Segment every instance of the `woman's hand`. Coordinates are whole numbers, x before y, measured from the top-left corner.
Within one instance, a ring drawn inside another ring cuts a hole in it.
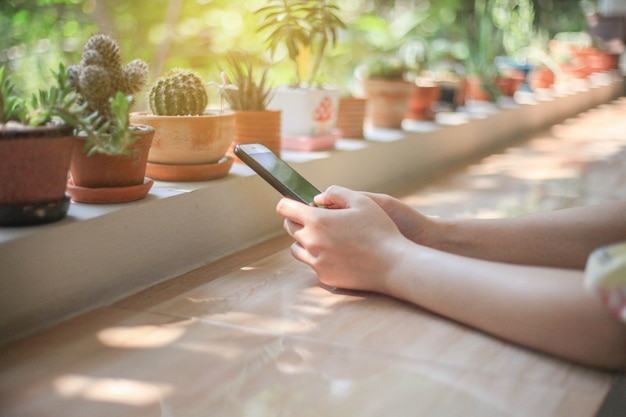
[[[365,192],[363,194],[371,199],[382,208],[393,221],[404,236],[414,242],[425,246],[434,247],[438,246],[438,238],[440,235],[438,224],[435,220],[420,213],[402,201],[388,195]]]
[[[326,206],[327,210],[308,206],[284,197],[277,206],[277,213],[285,218],[284,229],[296,240],[291,248],[293,256],[300,261],[312,267],[324,284],[343,288],[384,292],[390,272],[401,256],[403,247],[411,243],[402,236],[392,220],[374,200],[360,193],[337,186],[333,186],[315,198],[315,204]]]

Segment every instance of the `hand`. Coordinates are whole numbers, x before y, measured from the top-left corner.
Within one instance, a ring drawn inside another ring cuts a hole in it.
[[[404,236],[414,242],[425,246],[436,247],[436,238],[440,235],[437,229],[437,223],[433,219],[423,215],[408,205],[401,201],[388,195],[365,192],[363,194],[371,199],[381,207],[393,221]]]
[[[312,267],[324,284],[343,288],[385,292],[386,282],[393,267],[398,261],[403,246],[410,243],[402,235],[394,223],[379,205],[361,193],[349,190],[341,187],[333,186],[315,198],[315,203],[327,207],[327,209],[313,207],[285,198],[280,201],[276,211],[285,218],[284,229],[296,240],[291,248],[293,256],[300,261]]]

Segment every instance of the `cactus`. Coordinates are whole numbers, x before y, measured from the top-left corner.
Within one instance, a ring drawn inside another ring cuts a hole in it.
[[[69,67],[69,81],[79,95],[78,103],[87,103],[87,113],[97,111],[104,121],[113,120],[115,116],[111,109],[110,100],[114,98],[118,92],[122,92],[125,96],[132,96],[139,92],[146,83],[148,75],[148,65],[140,59],[135,59],[123,67],[119,48],[116,42],[109,35],[99,34],[89,38],[84,47],[80,63]]]
[[[199,115],[203,114],[208,102],[208,97],[202,81],[199,75],[192,71],[179,69],[175,69],[170,71],[153,85],[149,95],[149,105],[154,115],[162,115],[179,116],[186,115]]]

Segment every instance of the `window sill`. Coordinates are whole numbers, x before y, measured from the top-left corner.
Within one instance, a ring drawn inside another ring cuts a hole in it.
[[[27,334],[82,312],[111,303],[123,297],[281,234],[283,221],[274,212],[279,195],[243,164],[235,164],[228,176],[216,181],[193,183],[156,182],[145,199],[133,203],[103,206],[72,203],[66,219],[50,225],[15,229],[0,228],[0,344]],[[623,80],[619,78],[574,93],[531,104],[508,106],[467,117],[456,114],[440,114],[442,124],[427,122],[406,123],[405,130],[369,130],[367,141],[340,139],[335,150],[327,152],[284,152],[283,157],[320,189],[335,184],[381,192],[391,192],[403,186],[425,179],[450,166],[520,139],[524,135],[544,128],[621,96],[623,92]]]

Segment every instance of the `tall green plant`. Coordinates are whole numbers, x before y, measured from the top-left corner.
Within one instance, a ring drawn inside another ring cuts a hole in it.
[[[324,0],[269,0],[270,5],[259,9],[255,12],[261,17],[262,22],[258,29],[259,32],[270,31],[266,38],[270,51],[273,55],[280,44],[285,44],[289,57],[294,66],[295,78],[295,85],[299,86],[303,83],[310,85],[314,84],[327,48],[336,44],[339,29],[345,29],[346,25],[338,15],[339,7]],[[307,50],[311,53],[313,63],[309,66],[303,62]],[[307,71],[309,72],[307,79],[302,74]]]

